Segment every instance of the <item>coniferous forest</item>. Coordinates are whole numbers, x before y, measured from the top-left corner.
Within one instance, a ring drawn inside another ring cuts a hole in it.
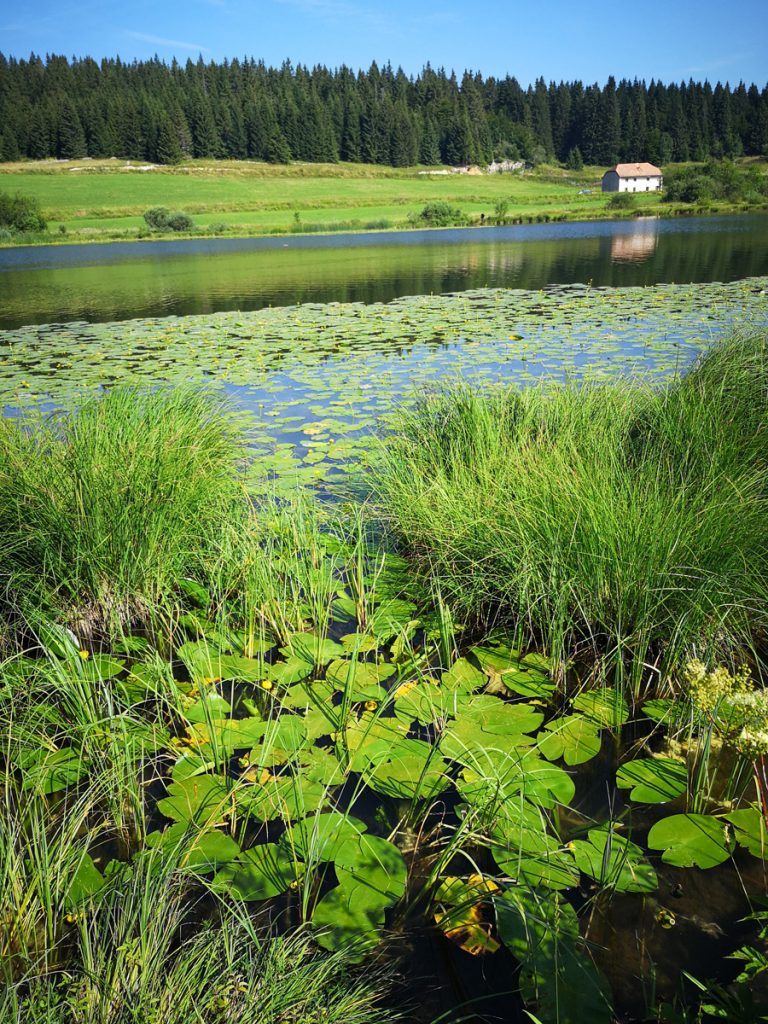
[[[322,162],[344,161],[393,165],[482,163],[494,158],[522,159],[536,163],[556,159],[574,166],[646,159],[656,163],[768,154],[768,87],[692,82],[673,84],[609,79],[604,85],[539,80],[525,89],[514,77],[496,78],[466,71],[462,78],[427,64],[417,77],[375,63],[366,71],[285,64],[275,69],[253,59],[216,62],[137,61],[74,59],[53,55],[20,60],[0,54],[0,160],[118,156],[168,164],[189,157]]]

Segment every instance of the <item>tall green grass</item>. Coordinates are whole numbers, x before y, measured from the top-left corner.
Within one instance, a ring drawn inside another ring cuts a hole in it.
[[[763,334],[720,342],[684,377],[657,391],[642,382],[589,383],[481,393],[459,386],[424,398],[413,411],[402,413],[399,431],[384,444],[383,463],[374,485],[386,517],[423,576],[463,615],[486,630],[499,624],[516,629],[522,645],[542,647],[563,667],[573,660],[630,682],[634,691],[657,685],[694,651],[728,656],[764,645],[768,620],[768,337]]]
[[[153,607],[165,601],[183,575],[196,572],[214,545],[223,520],[231,521],[242,494],[236,472],[241,444],[222,403],[211,395],[182,388],[152,393],[121,387],[89,401],[71,415],[61,415],[35,425],[0,419],[0,603],[33,606],[62,614],[84,634],[146,617]]]

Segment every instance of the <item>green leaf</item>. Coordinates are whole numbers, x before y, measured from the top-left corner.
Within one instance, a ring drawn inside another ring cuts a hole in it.
[[[89,899],[99,891],[104,886],[104,877],[96,867],[90,855],[84,853],[71,879],[65,898],[65,904],[69,907],[75,907]]]
[[[191,678],[196,685],[204,683],[206,679],[237,680],[252,682],[261,680],[265,674],[265,668],[263,660],[259,658],[247,658],[242,656],[226,654],[211,646],[204,640],[186,642],[178,648],[177,653],[188,669]]]
[[[381,838],[364,833],[349,837],[338,848],[333,859],[337,876],[341,885],[347,888],[357,885],[370,897],[388,906],[400,900],[406,889],[407,871],[405,861],[396,846]]]
[[[80,753],[68,747],[51,751],[44,748],[33,751],[26,751],[15,759],[23,771],[23,788],[28,789],[34,788],[46,795],[50,795],[78,782],[87,772],[87,768]]]
[[[620,892],[651,892],[656,890],[658,883],[654,869],[645,859],[641,848],[608,828],[589,829],[588,841],[578,840],[569,844],[578,868],[601,884]]]
[[[752,854],[762,860],[768,858],[768,828],[761,810],[758,806],[752,806],[728,813],[723,817],[734,826],[734,837],[740,846],[744,847]]]
[[[562,756],[567,765],[572,766],[587,762],[599,753],[601,744],[599,729],[595,722],[581,715],[571,715],[556,719],[545,726],[545,732],[539,735],[538,746],[542,754],[549,760],[556,760]]]
[[[278,661],[271,665],[265,666],[263,674],[280,686],[291,686],[309,677],[314,669],[313,663],[292,655],[285,661]]]
[[[397,799],[422,800],[432,799],[451,785],[447,774],[448,766],[444,760],[435,754],[435,748],[419,740],[403,739],[394,744],[384,741],[369,745],[361,753],[368,765],[361,770],[365,783],[377,792]]]
[[[535,1002],[538,1016],[547,1024],[608,1024],[612,1016],[609,985],[588,957],[577,949],[578,923],[574,909],[557,894],[514,887],[495,900],[499,935],[506,946],[521,964],[521,991],[527,1003]]]
[[[407,627],[411,621],[416,607],[415,603],[395,598],[384,602],[375,609],[368,623],[368,631],[381,642],[387,641]]]
[[[340,885],[330,891],[316,904],[312,917],[312,923],[316,931],[317,942],[322,947],[332,951],[346,949],[359,959],[379,943],[381,930],[385,919],[385,907],[371,896],[364,886],[354,886],[348,887]]]
[[[202,609],[208,608],[211,604],[211,597],[209,591],[199,583],[189,578],[181,578],[178,582],[179,589],[191,600],[193,604]]]
[[[467,694],[486,687],[489,678],[466,658],[460,658],[452,665],[450,669],[441,675],[441,687],[446,688],[454,692]]]
[[[320,807],[327,798],[325,786],[320,782],[312,782],[302,777],[289,774],[270,777],[267,781],[257,783],[247,788],[238,789],[237,798],[238,809],[242,808],[249,816],[262,822],[266,822],[278,819],[288,821],[300,818]]]
[[[231,710],[231,705],[219,694],[211,693],[184,710],[184,716],[190,723],[203,723],[207,721],[224,718]]]
[[[173,856],[179,865],[195,872],[206,873],[216,870],[219,866],[232,860],[240,855],[240,847],[231,837],[216,829],[196,829],[187,822],[181,821],[161,831],[150,832],[146,838],[147,847],[160,849]]]
[[[318,863],[334,860],[340,850],[347,842],[355,840],[357,836],[367,831],[367,826],[361,821],[353,816],[336,811],[332,811],[306,817],[294,823],[280,839],[280,843],[301,859]]]
[[[387,697],[386,691],[380,684],[396,672],[394,665],[359,661],[355,659],[347,660],[338,659],[331,662],[326,671],[326,681],[343,691],[350,700],[359,702],[371,700],[382,701]]]
[[[662,861],[680,867],[696,866],[705,869],[723,863],[730,855],[725,831],[722,820],[714,817],[697,814],[677,814],[662,819],[654,824],[649,833],[647,843],[650,849],[663,850]]]
[[[167,797],[158,801],[157,808],[162,814],[176,821],[194,821],[199,825],[219,823],[231,810],[231,801],[224,778],[213,775],[195,775],[169,785]]]
[[[287,638],[286,646],[280,649],[282,654],[293,657],[313,665],[323,665],[335,658],[340,658],[344,656],[344,647],[335,641],[312,632],[290,634]]]
[[[416,721],[425,726],[454,714],[456,698],[454,693],[443,688],[426,682],[416,684],[406,683],[395,689],[394,713],[402,721],[408,723]]]
[[[623,696],[618,690],[608,687],[604,687],[598,690],[592,690],[579,694],[573,701],[573,706],[600,725],[611,729],[615,729],[626,723],[629,717],[629,709]]]
[[[673,800],[686,791],[688,778],[686,764],[673,758],[652,758],[638,759],[626,763],[619,768],[616,774],[616,786],[621,789],[631,789],[630,798],[634,802],[661,803]]]
[[[256,901],[268,899],[279,895],[287,890],[296,879],[296,871],[294,862],[285,849],[278,844],[266,843],[255,847],[245,852],[218,871],[211,885],[215,891],[231,893],[244,901]]]

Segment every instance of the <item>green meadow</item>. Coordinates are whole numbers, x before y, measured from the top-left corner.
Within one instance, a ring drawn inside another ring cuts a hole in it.
[[[447,202],[474,220],[493,218],[497,202],[507,202],[506,218],[587,219],[606,215],[607,196],[600,194],[600,168],[589,168],[577,173],[551,168],[523,174],[478,175],[418,173],[420,169],[396,169],[362,165],[274,165],[229,161],[197,161],[178,167],[153,167],[146,171],[117,160],[0,164],[0,189],[23,192],[39,200],[52,231],[61,223],[70,232],[95,237],[134,236],[146,228],[142,216],[145,210],[159,205],[191,213],[197,227],[249,234],[295,231],[313,225],[362,227],[376,223],[385,227],[402,227],[429,202]],[[642,197],[642,208],[656,209],[658,196]]]

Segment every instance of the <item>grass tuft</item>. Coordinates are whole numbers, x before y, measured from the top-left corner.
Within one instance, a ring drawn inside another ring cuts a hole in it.
[[[425,397],[415,410],[401,414],[399,431],[386,442],[377,492],[386,516],[423,575],[463,615],[487,631],[498,624],[516,629],[524,645],[542,647],[559,662],[597,663],[600,674],[616,673],[635,690],[657,685],[694,650],[726,657],[764,645],[768,620],[768,518],[766,479],[768,443],[768,337],[764,334],[728,340],[714,347],[687,375],[659,391],[639,382],[548,386],[481,393],[459,386]]]
[[[84,636],[139,620],[165,601],[182,576],[196,571],[216,541],[217,531],[242,496],[236,470],[241,445],[222,402],[210,395],[183,388],[150,393],[119,386],[104,396],[87,401],[78,411],[34,425],[0,419],[0,602],[59,612]]]

